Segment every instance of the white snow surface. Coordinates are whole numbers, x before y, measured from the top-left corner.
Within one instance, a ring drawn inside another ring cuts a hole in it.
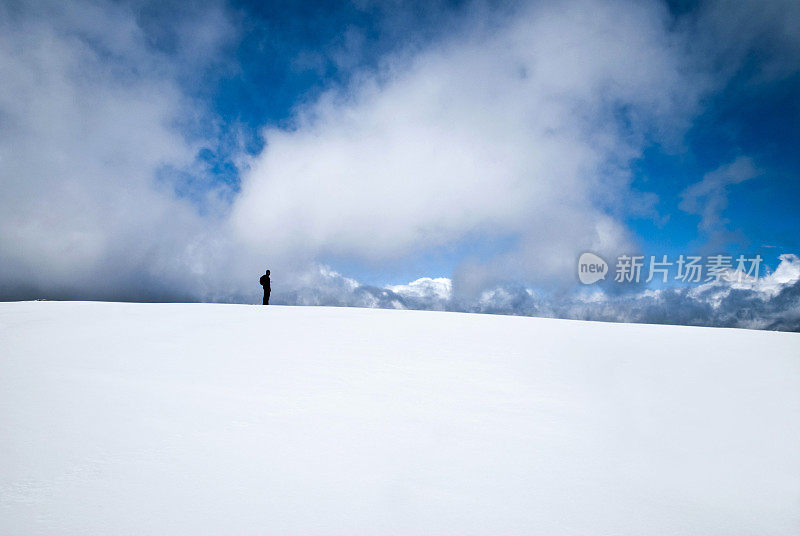
[[[609,323],[436,312],[336,308],[193,304],[133,304],[77,302],[0,303],[0,535],[209,535],[800,535],[800,335],[794,333]]]

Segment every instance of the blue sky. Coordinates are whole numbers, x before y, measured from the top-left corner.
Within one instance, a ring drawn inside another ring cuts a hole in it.
[[[797,209],[800,204],[800,159],[794,147],[800,146],[800,135],[796,126],[800,123],[800,77],[796,75],[753,87],[745,75],[734,77],[722,92],[710,99],[702,114],[695,119],[685,139],[686,151],[675,155],[664,154],[657,146],[647,150],[637,165],[637,186],[655,192],[659,197],[659,211],[670,218],[662,227],[652,220],[640,220],[632,223],[649,251],[697,251],[705,245],[705,237],[697,229],[698,216],[679,211],[680,192],[707,172],[740,155],[750,155],[764,172],[759,177],[731,188],[725,216],[731,220],[731,228],[741,233],[739,239],[726,244],[720,251],[760,253],[773,258],[776,252],[769,250],[797,251],[800,247],[796,230],[800,224]]]
[[[0,176],[3,180],[0,293],[4,299],[55,298],[258,302],[253,275],[272,267],[277,302],[423,307],[610,319],[674,318],[688,324],[709,313],[685,284],[650,284],[652,290],[673,287],[680,301],[650,303],[645,287],[579,286],[575,273],[577,255],[590,250],[613,262],[618,255],[761,255],[769,285],[749,288],[730,303],[771,303],[764,314],[790,328],[799,305],[790,296],[799,267],[800,145],[800,15],[795,1],[680,2],[645,0],[530,2],[256,2],[36,1],[0,5]],[[447,300],[433,287],[401,286],[420,278],[447,278]],[[598,289],[610,301],[591,310],[584,298]],[[715,309],[715,323],[728,326],[727,313]]]

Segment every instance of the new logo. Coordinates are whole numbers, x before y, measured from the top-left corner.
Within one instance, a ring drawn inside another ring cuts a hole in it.
[[[595,254],[586,252],[580,255],[578,262],[578,276],[581,283],[588,285],[605,278],[608,273],[608,264],[602,258]]]

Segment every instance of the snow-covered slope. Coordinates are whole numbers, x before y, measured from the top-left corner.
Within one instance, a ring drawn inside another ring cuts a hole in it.
[[[800,334],[755,331],[593,323],[530,318],[408,311],[187,304],[50,303],[0,303],[0,534],[82,534],[471,535],[800,535]]]

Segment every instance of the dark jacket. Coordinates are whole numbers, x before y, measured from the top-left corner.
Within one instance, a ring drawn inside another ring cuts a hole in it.
[[[270,277],[265,274],[266,275],[262,275],[259,281],[263,288],[265,293],[269,293],[271,291],[270,282]]]

